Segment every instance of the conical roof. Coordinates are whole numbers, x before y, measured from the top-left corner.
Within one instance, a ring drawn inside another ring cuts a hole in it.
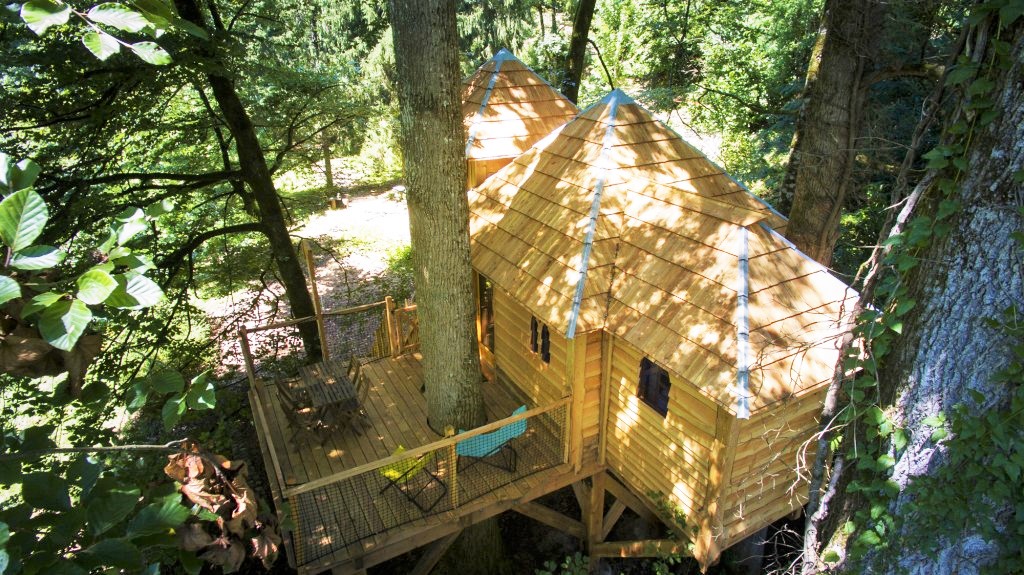
[[[837,355],[840,305],[856,295],[820,265],[800,253],[776,231],[786,221],[618,89],[543,140],[470,193],[473,266],[555,330],[571,338],[580,333],[605,328],[740,416],[828,381]]]
[[[507,50],[502,49],[475,72],[463,85],[462,100],[462,111],[467,133],[466,157],[473,160],[516,157],[556,128],[574,117],[579,111],[571,102]]]

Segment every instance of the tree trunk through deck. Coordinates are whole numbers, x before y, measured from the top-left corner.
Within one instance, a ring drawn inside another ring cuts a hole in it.
[[[829,266],[838,236],[841,211],[849,187],[855,159],[855,146],[866,90],[862,85],[866,70],[870,71],[878,43],[876,33],[881,24],[882,9],[879,0],[827,0],[818,39],[808,69],[805,90],[805,103],[798,120],[789,161],[783,181],[781,209],[785,212],[788,199],[792,198],[786,235],[799,249],[825,266]]]
[[[440,433],[449,425],[456,429],[469,429],[486,422],[480,387],[481,375],[476,343],[468,226],[468,202],[464,187],[466,179],[465,140],[459,95],[460,84],[454,0],[390,0],[401,110],[401,135],[408,199],[424,377],[431,426]]]
[[[588,37],[595,6],[597,0],[580,0],[574,17],[572,35],[570,41],[569,53],[567,58],[566,71],[561,87],[561,92],[572,102],[576,105],[584,68]]]
[[[464,151],[466,138],[461,115],[458,39],[455,0],[388,0],[393,30],[401,116],[401,139],[408,198],[423,369],[429,419],[432,429],[470,429],[485,422],[486,417],[480,385],[482,380],[476,338],[468,225],[468,202],[465,190],[467,167]],[[440,566],[442,572],[494,574],[504,555],[496,518],[467,527],[453,545]]]
[[[240,171],[244,180],[249,186],[259,210],[259,218],[262,223],[291,308],[292,317],[296,318],[314,316],[314,308],[295,247],[291,242],[280,201],[253,125],[230,79],[217,73],[208,73],[207,78],[219,107],[234,138]],[[321,347],[315,323],[307,322],[297,326],[309,361],[318,361],[321,357]],[[176,5],[182,17],[202,28],[207,28],[195,0],[177,0]],[[216,56],[205,54],[215,60]]]

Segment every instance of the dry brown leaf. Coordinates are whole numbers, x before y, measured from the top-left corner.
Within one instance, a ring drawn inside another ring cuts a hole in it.
[[[269,569],[276,559],[282,539],[271,529],[264,529],[255,537],[251,538],[252,551],[252,555],[261,560],[265,568]]]
[[[202,524],[198,523],[189,523],[184,525],[176,530],[176,536],[180,547],[186,551],[191,552],[196,552],[213,543],[214,539],[210,534],[208,534]]]
[[[238,570],[245,558],[245,550],[243,546],[239,541],[225,537],[221,537],[214,540],[212,544],[200,555],[200,558],[210,563],[221,566],[225,573],[231,573]]]

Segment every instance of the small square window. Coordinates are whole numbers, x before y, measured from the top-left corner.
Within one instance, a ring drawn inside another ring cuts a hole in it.
[[[538,354],[545,363],[550,363],[550,337],[549,328],[544,324],[536,319],[536,317],[531,317],[530,349],[533,353]]]
[[[664,417],[667,413],[668,408],[669,392],[671,384],[668,372],[645,357],[640,362],[639,383],[637,393],[638,398]]]

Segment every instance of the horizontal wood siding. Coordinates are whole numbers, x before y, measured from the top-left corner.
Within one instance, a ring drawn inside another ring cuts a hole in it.
[[[650,492],[663,493],[671,503],[683,507],[692,525],[703,511],[715,433],[717,406],[690,385],[672,376],[667,417],[663,417],[636,397],[639,367],[644,354],[621,339],[615,339],[612,354],[607,428],[606,455],[608,465],[644,497]]]
[[[742,421],[730,483],[724,494],[725,504],[724,522],[727,546],[739,541],[768,524],[790,513],[807,501],[807,470],[814,458],[816,443],[807,443],[819,429],[819,419],[826,388],[823,386],[813,392],[786,403],[782,402],[746,421]],[[797,471],[798,466],[804,470],[803,478],[798,477]]]
[[[494,290],[495,336],[495,361],[498,370],[503,373],[534,406],[548,405],[568,395],[569,389],[566,377],[566,339],[550,328],[550,363],[543,362],[538,354],[534,354],[530,349],[530,323],[531,315],[527,309],[517,303],[507,294],[498,288]]]

